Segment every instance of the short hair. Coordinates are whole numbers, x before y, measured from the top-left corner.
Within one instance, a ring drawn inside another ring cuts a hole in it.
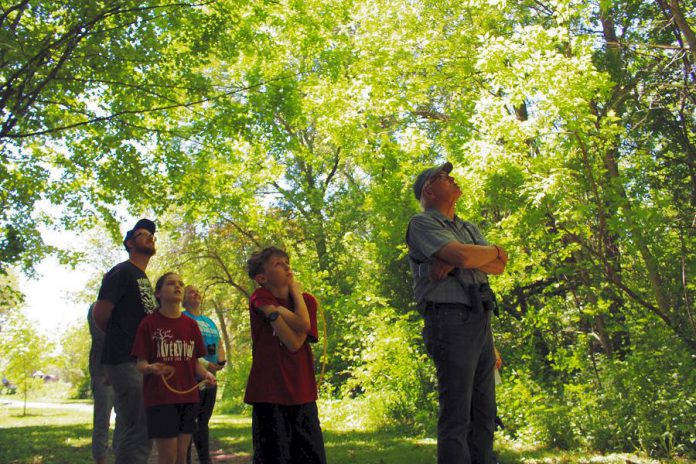
[[[428,204],[428,200],[425,195],[421,195],[419,202],[421,208],[424,212],[428,207],[429,203]]]
[[[251,279],[255,279],[256,275],[263,273],[263,267],[270,258],[274,256],[281,256],[289,259],[288,254],[283,250],[274,246],[270,246],[254,253],[251,256],[247,261],[247,273]]]

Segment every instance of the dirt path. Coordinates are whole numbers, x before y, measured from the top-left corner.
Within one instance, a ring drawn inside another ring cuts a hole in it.
[[[251,459],[249,456],[231,453],[219,448],[218,444],[213,442],[211,445],[211,461],[214,463],[241,464],[251,464]],[[153,448],[149,459],[148,464],[157,464],[157,455],[156,446],[153,445]],[[192,454],[192,464],[200,464],[195,451],[195,449]]]

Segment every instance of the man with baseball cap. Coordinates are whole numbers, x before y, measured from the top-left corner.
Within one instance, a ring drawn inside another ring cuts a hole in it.
[[[502,247],[489,244],[475,225],[455,215],[456,203],[462,193],[454,178],[450,176],[454,165],[447,163],[421,171],[414,183],[414,194],[423,210],[410,219],[406,239],[409,250],[409,259],[414,281],[414,292],[418,310],[424,318],[423,338],[429,355],[433,360],[437,371],[439,402],[438,433],[438,464],[496,463],[493,452],[493,437],[496,412],[494,381],[495,357],[490,323],[492,311],[495,307],[495,297],[488,285],[488,274],[501,274],[505,269],[508,257]]]
[[[156,300],[149,280],[145,272],[150,259],[156,253],[154,236],[156,229],[154,222],[148,219],[140,219],[131,230],[126,233],[123,243],[130,259],[115,266],[104,276],[97,301],[92,311],[95,323],[105,334],[102,362],[114,391],[114,406],[117,417],[116,426],[119,439],[116,445],[116,464],[145,464],[148,460],[152,443],[148,438],[142,394],[142,375],[137,371],[135,358],[131,357],[131,351],[137,329],[142,319],[156,309]]]

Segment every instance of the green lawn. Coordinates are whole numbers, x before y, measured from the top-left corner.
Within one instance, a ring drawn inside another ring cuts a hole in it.
[[[8,407],[4,405],[0,407],[0,463],[35,464],[63,463],[88,464],[93,462],[91,458],[91,412],[64,409],[40,409],[28,408],[26,416],[22,417],[22,407]]]
[[[91,464],[90,441],[91,414],[88,410],[68,409],[29,408],[27,417],[21,417],[22,407],[6,406],[0,396],[0,461],[4,464]],[[328,462],[332,464],[427,464],[435,462],[435,439],[410,437],[394,432],[373,432],[343,431],[328,427],[324,430]],[[659,462],[628,454],[592,455],[563,451],[525,447],[501,437],[495,445],[503,464],[530,463],[568,464],[575,463],[648,463]],[[218,451],[220,462],[239,464],[249,464],[251,454],[251,423],[249,418],[237,415],[214,415],[212,422],[212,432],[213,449]],[[688,461],[661,461],[684,463]]]

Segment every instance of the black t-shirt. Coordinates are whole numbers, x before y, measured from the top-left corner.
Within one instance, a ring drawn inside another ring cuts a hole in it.
[[[107,325],[101,363],[110,365],[136,361],[130,354],[138,327],[143,318],[154,311],[157,305],[153,290],[147,275],[140,269],[129,261],[117,265],[108,272],[103,281],[100,289],[98,299],[109,301],[115,305]]]

